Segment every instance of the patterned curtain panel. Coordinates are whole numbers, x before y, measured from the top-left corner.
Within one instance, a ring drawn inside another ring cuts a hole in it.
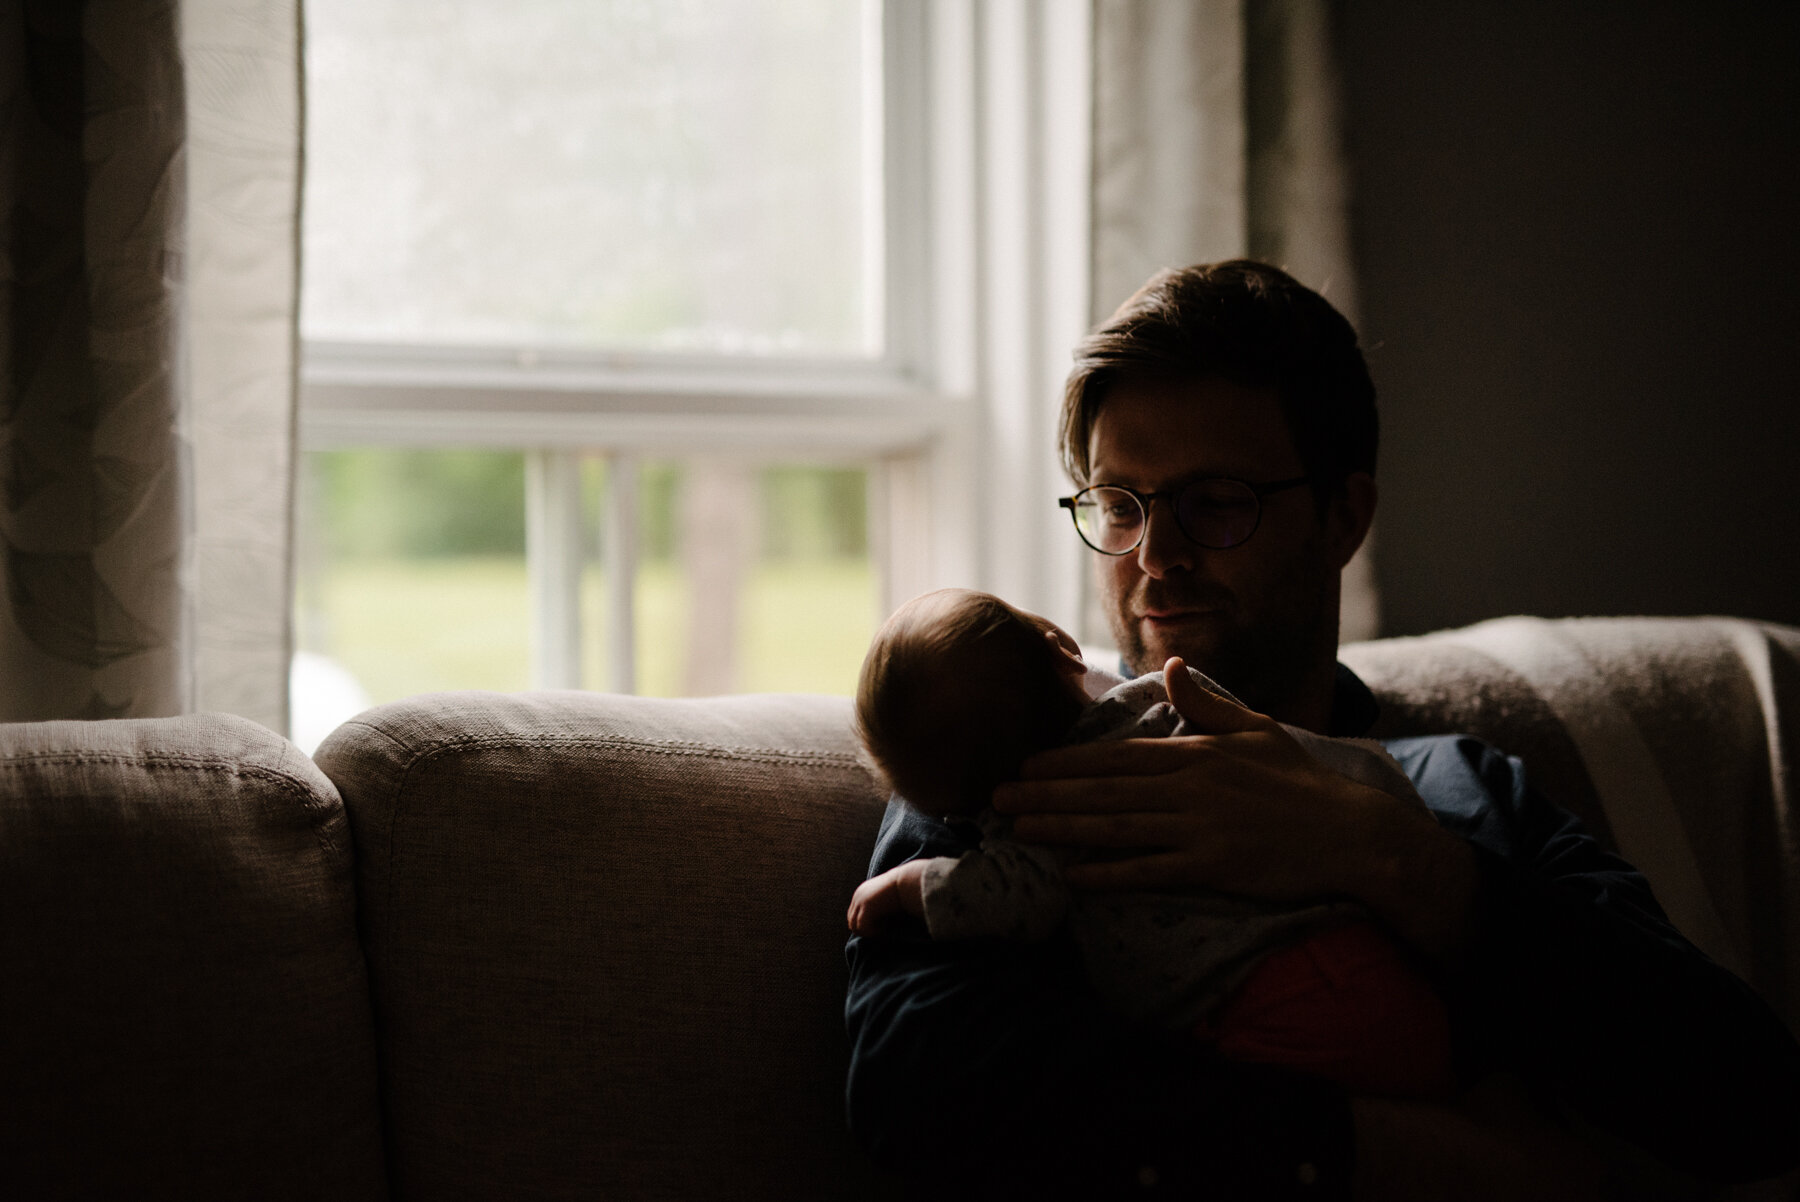
[[[90,22],[86,4],[27,3],[6,5],[0,74],[6,88],[3,180],[5,279],[0,381],[0,563],[5,589],[0,614],[0,710],[9,719],[99,718],[179,714],[189,702],[187,612],[183,600],[185,472],[178,420],[184,109],[174,4],[113,5],[109,20]]]
[[[0,720],[160,716],[205,708],[230,709],[284,730],[287,645],[286,538],[293,385],[293,233],[298,181],[297,18],[291,5],[205,3],[182,7],[169,0],[43,0],[0,7],[0,501]],[[286,96],[285,171],[239,173],[228,184],[247,193],[235,205],[195,207],[190,198],[222,189],[213,174],[190,172],[200,132],[208,160],[222,151],[215,116],[195,117],[188,102],[199,94],[210,112],[241,94]],[[236,10],[211,19],[244,35],[274,7],[286,7],[285,74],[219,83],[242,59],[194,75],[183,58],[184,27],[210,5]],[[250,210],[276,213],[287,264],[285,278],[236,287],[243,264],[221,260],[219,228]],[[211,351],[213,313],[240,304],[280,334],[222,363]],[[260,382],[257,405],[241,399]]]

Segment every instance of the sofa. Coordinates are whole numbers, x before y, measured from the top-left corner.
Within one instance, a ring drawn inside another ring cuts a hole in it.
[[[311,758],[263,727],[224,715],[0,726],[0,1196],[23,1198],[877,1198],[891,1196],[843,1127],[843,911],[865,867],[884,805],[856,756],[844,698],[783,694],[667,700],[569,692],[429,694],[371,709],[336,730]],[[1679,926],[1748,979],[1800,1031],[1800,726],[1782,707],[1800,688],[1800,629],[1725,619],[1517,619],[1343,649],[1382,703],[1381,735],[1468,730],[1526,758],[1543,788],[1643,867]]]

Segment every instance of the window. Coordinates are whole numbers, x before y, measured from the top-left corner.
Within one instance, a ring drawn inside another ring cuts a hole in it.
[[[345,664],[368,699],[455,685],[683,692],[775,688],[847,689],[876,616],[933,583],[980,583],[1051,613],[1076,560],[1053,508],[1053,387],[1086,318],[1085,4],[993,9],[961,0],[459,0],[422,9],[393,0],[311,0],[308,11],[308,174],[305,206],[301,434],[306,455],[297,614],[305,669],[339,681]],[[412,518],[380,517],[379,505],[411,506]]]
[[[871,472],[921,444],[929,426],[905,403],[921,392],[903,344],[919,300],[887,271],[890,245],[904,240],[886,219],[883,12],[877,3],[538,0],[501,6],[477,0],[434,6],[429,24],[397,0],[313,0],[308,21],[309,132],[303,304],[305,446],[297,626],[305,671],[348,670],[368,702],[444,687],[586,686],[668,694],[763,689],[848,690],[880,606],[867,522]]]

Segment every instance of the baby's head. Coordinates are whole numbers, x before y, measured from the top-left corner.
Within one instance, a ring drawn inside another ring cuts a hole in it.
[[[869,757],[888,785],[915,807],[932,815],[971,814],[987,804],[994,785],[1017,777],[1021,760],[1057,744],[1088,702],[1081,682],[1086,669],[1074,639],[1046,619],[1020,611],[988,593],[948,588],[920,596],[900,607],[877,633],[861,669],[856,702],[856,728]]]

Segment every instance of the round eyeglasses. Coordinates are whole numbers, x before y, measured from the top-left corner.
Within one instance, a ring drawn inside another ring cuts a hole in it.
[[[1120,485],[1096,485],[1059,500],[1060,507],[1070,510],[1078,534],[1089,547],[1105,555],[1120,556],[1134,552],[1142,542],[1147,528],[1147,515],[1151,502],[1161,499],[1170,504],[1178,528],[1194,543],[1210,549],[1228,549],[1245,543],[1259,527],[1263,497],[1312,482],[1310,475],[1264,484],[1252,484],[1229,478],[1200,478],[1168,491],[1145,493]]]

